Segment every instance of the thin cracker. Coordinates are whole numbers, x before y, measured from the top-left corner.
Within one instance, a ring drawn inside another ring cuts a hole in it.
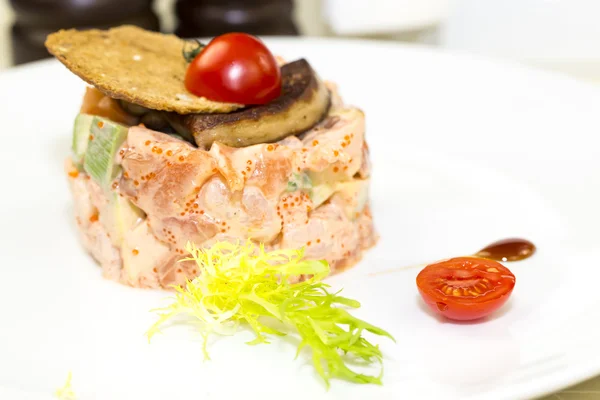
[[[185,42],[176,36],[147,31],[133,26],[122,26],[105,31],[94,29],[82,31],[72,29],[59,31],[48,36],[45,44],[48,50],[52,54],[70,70],[84,80],[112,98],[121,99],[155,110],[172,111],[180,114],[203,113],[226,113],[242,107],[238,104],[215,102],[188,92],[183,83],[187,64],[182,54],[182,50]]]

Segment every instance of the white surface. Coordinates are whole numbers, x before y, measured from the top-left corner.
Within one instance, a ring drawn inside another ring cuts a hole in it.
[[[441,35],[441,45],[451,48],[527,61],[568,62],[593,62],[600,66],[600,48],[597,41],[600,36],[600,25],[597,20],[600,13],[600,2],[596,0],[454,0]]]
[[[428,27],[440,23],[447,15],[450,0],[371,0],[367,1],[361,0],[323,0],[323,6],[324,14],[329,25],[333,32],[337,34],[352,34],[356,35],[369,34],[394,33]]]
[[[294,348],[289,342],[251,347],[243,344],[250,334],[220,339],[210,345],[212,361],[202,362],[200,341],[177,329],[168,330],[148,345],[142,335],[155,318],[147,311],[159,304],[165,293],[132,289],[101,279],[99,269],[80,248],[71,219],[71,203],[61,161],[69,152],[71,126],[84,85],[55,61],[41,63],[0,74],[0,117],[3,123],[0,157],[4,191],[0,201],[0,244],[2,259],[0,354],[0,399],[48,399],[72,369],[74,388],[81,399],[124,399],[255,398],[268,399],[344,398],[495,399],[525,398],[554,391],[600,373],[600,293],[597,289],[600,227],[600,162],[596,143],[600,126],[600,91],[567,78],[418,48],[376,43],[305,40],[299,41],[271,40],[273,50],[289,58],[306,56],[323,77],[336,79],[347,101],[364,107],[374,169],[372,194],[375,221],[383,239],[357,267],[329,281],[364,304],[357,314],[395,334],[397,344],[377,338],[386,357],[383,387],[351,385],[335,380],[327,393],[304,357],[293,362]],[[489,242],[508,236],[523,236],[537,243],[540,252],[530,260],[508,265],[518,278],[511,302],[491,319],[479,324],[447,324],[428,314],[420,303],[414,281],[417,269],[369,278],[368,273],[472,252]]]

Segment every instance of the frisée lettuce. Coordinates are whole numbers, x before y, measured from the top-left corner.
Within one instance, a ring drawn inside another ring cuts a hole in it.
[[[351,369],[347,362],[353,358],[382,365],[382,354],[380,349],[362,336],[365,331],[394,340],[388,332],[351,315],[347,309],[361,307],[359,302],[329,291],[329,286],[321,281],[329,274],[328,262],[304,260],[304,250],[280,250],[267,252],[264,248],[249,241],[244,244],[220,242],[207,249],[200,249],[190,242],[186,249],[192,256],[184,260],[195,260],[200,270],[199,276],[183,285],[175,287],[176,293],[170,305],[154,310],[159,317],[156,323],[147,331],[148,341],[158,332],[161,325],[175,316],[183,315],[200,321],[200,332],[204,340],[203,350],[207,359],[208,355],[206,347],[207,339],[210,334],[230,335],[236,333],[241,324],[249,327],[257,337],[247,344],[269,343],[270,338],[293,333],[299,335],[301,340],[296,356],[305,348],[310,348],[315,369],[328,385],[331,378],[339,378],[356,383],[381,384],[383,368],[378,376],[362,374]],[[269,318],[279,321],[286,327],[285,331],[276,329],[268,325]],[[305,281],[290,284],[289,278],[301,275],[310,276]]]

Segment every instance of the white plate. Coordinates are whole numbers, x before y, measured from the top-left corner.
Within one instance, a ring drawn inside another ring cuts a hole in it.
[[[270,41],[274,50],[290,58],[305,56],[323,77],[337,81],[347,101],[365,108],[374,170],[372,193],[375,220],[382,239],[357,267],[329,281],[364,304],[357,314],[392,332],[398,343],[377,338],[386,356],[384,386],[358,386],[335,380],[328,393],[305,357],[294,361],[294,345],[286,342],[252,347],[244,345],[250,334],[215,340],[210,346],[212,361],[203,362],[199,340],[177,330],[168,330],[148,345],[143,335],[155,317],[147,310],[160,304],[165,293],[132,289],[101,279],[100,270],[79,245],[71,218],[71,201],[61,163],[69,151],[71,127],[81,99],[83,84],[57,62],[38,63],[0,74],[1,167],[0,230],[1,263],[0,398],[47,399],[72,370],[74,387],[81,399],[200,399],[257,398],[267,399],[374,398],[514,399],[542,395],[600,373],[600,293],[599,289],[600,161],[596,144],[600,131],[600,91],[564,77],[425,49],[372,42],[282,39]],[[416,269],[370,278],[370,272],[470,253],[495,239],[520,235],[534,241],[540,249],[532,259],[510,265],[518,280],[511,302],[486,322],[472,324],[444,323],[424,310],[415,287]]]

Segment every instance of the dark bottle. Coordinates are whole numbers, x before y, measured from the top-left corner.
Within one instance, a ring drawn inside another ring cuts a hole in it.
[[[152,0],[9,0],[15,12],[15,21],[12,27],[12,44],[13,64],[19,64],[44,58],[49,56],[44,44],[47,35],[60,29],[67,29],[71,28],[84,29],[94,28],[105,29],[125,24],[136,25],[149,30],[159,30],[159,20],[152,10]]]
[[[179,36],[184,38],[207,36],[214,36],[233,31],[242,32],[258,35],[298,35],[298,30],[293,19],[293,0],[176,0],[176,16],[178,20],[177,28],[175,33]]]

